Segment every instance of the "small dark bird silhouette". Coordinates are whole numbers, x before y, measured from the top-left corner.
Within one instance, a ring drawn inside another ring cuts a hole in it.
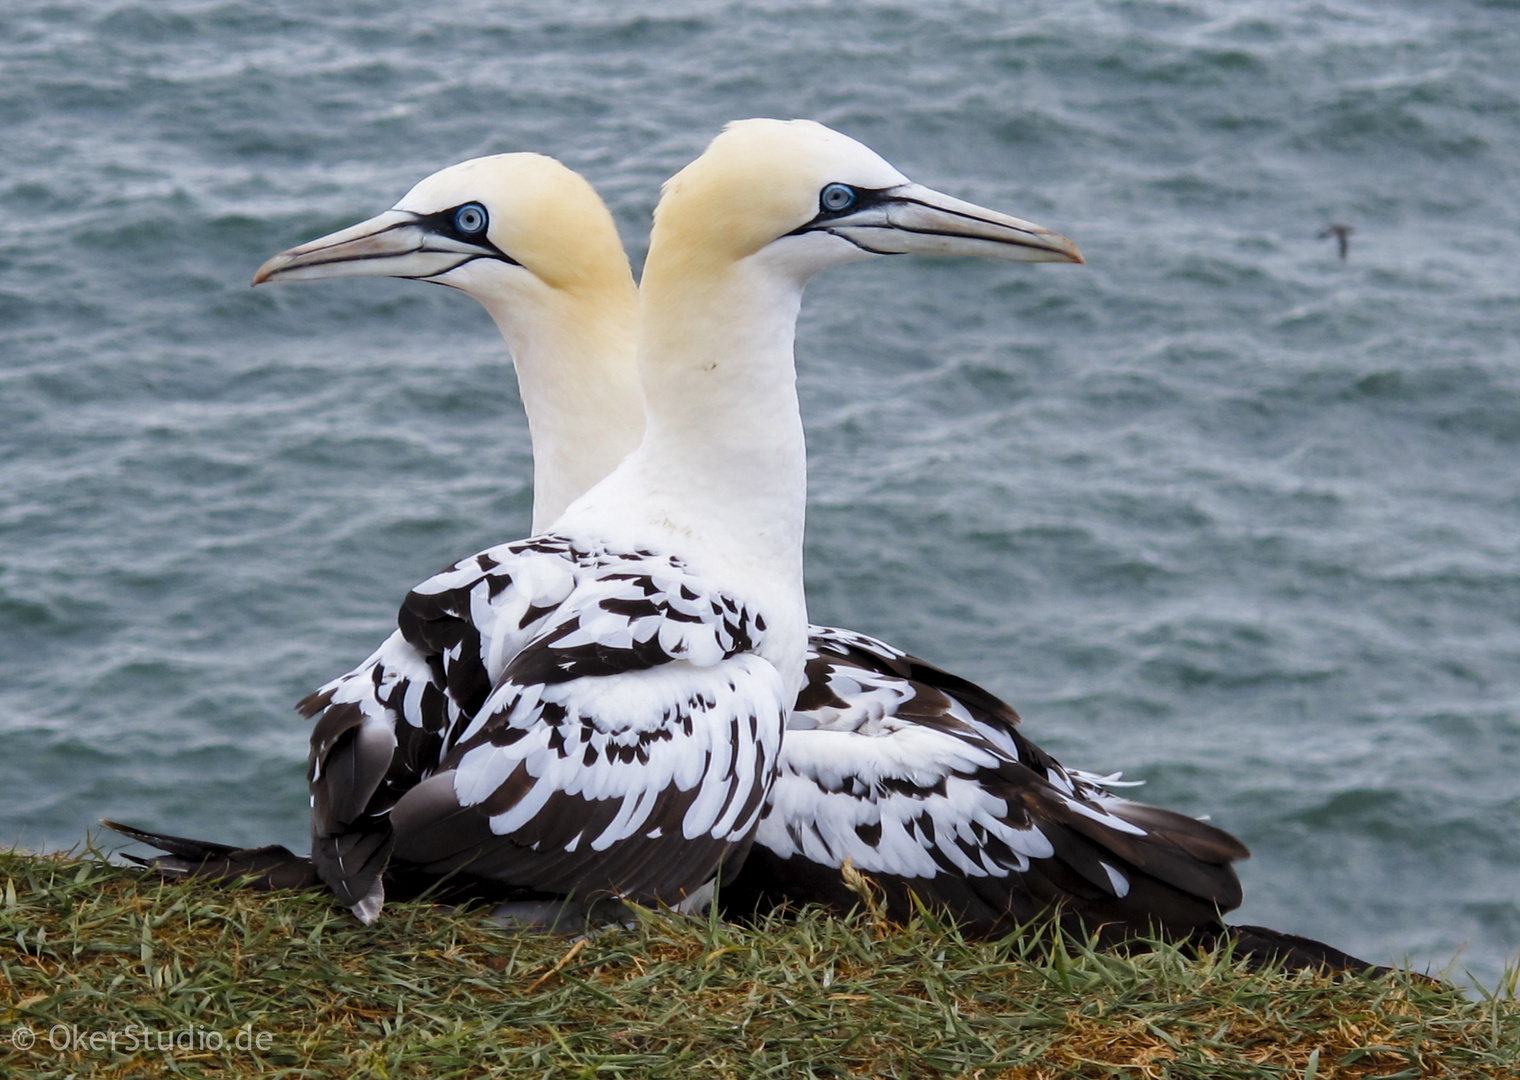
[[[1351,225],[1334,223],[1327,226],[1317,237],[1322,240],[1333,237],[1338,241],[1339,256],[1342,261],[1347,260],[1349,248],[1349,239],[1354,230]]]

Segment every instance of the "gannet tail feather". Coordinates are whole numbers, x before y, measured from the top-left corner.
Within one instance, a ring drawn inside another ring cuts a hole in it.
[[[108,827],[137,842],[156,848],[166,854],[146,858],[128,854],[124,857],[173,881],[191,878],[241,884],[259,891],[326,889],[311,858],[293,853],[280,844],[246,848],[147,831],[111,821],[102,821]],[[400,900],[428,898],[441,902],[460,903],[470,901],[496,902],[541,899],[530,890],[518,890],[467,874],[442,876],[394,862],[388,864],[376,896]]]
[[[320,882],[310,858],[292,853],[280,844],[241,849],[228,845],[151,832],[103,819],[102,824],[135,841],[158,849],[166,854],[146,858],[130,855],[125,856],[136,864],[156,870],[165,877],[175,879],[194,877],[225,881],[246,879],[252,887],[262,890],[303,890],[317,887]]]
[[[1213,933],[1204,932],[1195,938],[1195,943],[1207,948],[1228,942],[1233,948],[1234,954],[1253,969],[1279,965],[1289,970],[1315,970],[1323,972],[1356,972],[1378,977],[1395,973],[1393,969],[1371,963],[1317,940],[1260,926],[1248,925],[1223,926]],[[1413,977],[1437,986],[1439,981],[1413,972]]]

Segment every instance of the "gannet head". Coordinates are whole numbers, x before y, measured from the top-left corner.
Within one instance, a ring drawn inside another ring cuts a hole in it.
[[[431,281],[458,288],[494,308],[504,297],[535,282],[564,293],[627,291],[632,305],[632,275],[611,215],[588,181],[552,158],[532,153],[512,153],[472,159],[445,169],[422,180],[389,211],[361,223],[288,250],[268,260],[255,275],[253,284],[351,276],[393,276]]]
[[[587,180],[551,158],[528,152],[472,159],[421,180],[391,211],[282,253],[261,266],[252,284],[351,276],[393,276],[435,282],[457,288],[484,304],[502,332],[511,354],[534,443],[534,530],[556,519],[567,504],[607,474],[640,441],[644,428],[642,392],[634,359],[638,296],[630,268],[610,213]]]
[[[757,256],[804,279],[827,265],[888,254],[971,255],[1026,262],[1083,262],[1082,256],[1071,241],[1037,225],[945,195],[914,183],[865,145],[815,122],[756,119],[731,122],[702,155],[666,183],[651,238],[651,264],[695,272]]]

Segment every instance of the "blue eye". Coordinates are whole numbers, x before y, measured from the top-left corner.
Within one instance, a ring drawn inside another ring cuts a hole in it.
[[[823,210],[829,212],[839,212],[851,206],[857,199],[857,192],[848,185],[841,183],[830,183],[823,188],[820,195],[820,205]]]
[[[484,207],[476,203],[471,203],[460,207],[454,214],[453,223],[456,230],[463,235],[471,236],[481,234],[486,230],[488,223],[488,216]]]

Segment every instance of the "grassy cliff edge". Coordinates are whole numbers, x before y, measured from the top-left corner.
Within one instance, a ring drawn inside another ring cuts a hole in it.
[[[610,929],[580,940],[502,930],[475,914],[422,905],[390,906],[376,927],[363,928],[320,895],[254,893],[202,883],[169,883],[98,858],[0,853],[0,1074],[32,1077],[206,1075],[391,1077],[516,1076],[961,1076],[1029,1080],[1072,1077],[1306,1078],[1520,1077],[1520,1017],[1513,971],[1502,993],[1474,998],[1400,974],[1382,979],[1247,971],[1226,954],[1188,956],[1166,947],[1136,957],[1093,951],[1076,942],[1041,954],[1015,940],[967,943],[927,918],[901,928],[864,914],[844,920],[816,912],[751,928],[648,913],[634,929]]]

